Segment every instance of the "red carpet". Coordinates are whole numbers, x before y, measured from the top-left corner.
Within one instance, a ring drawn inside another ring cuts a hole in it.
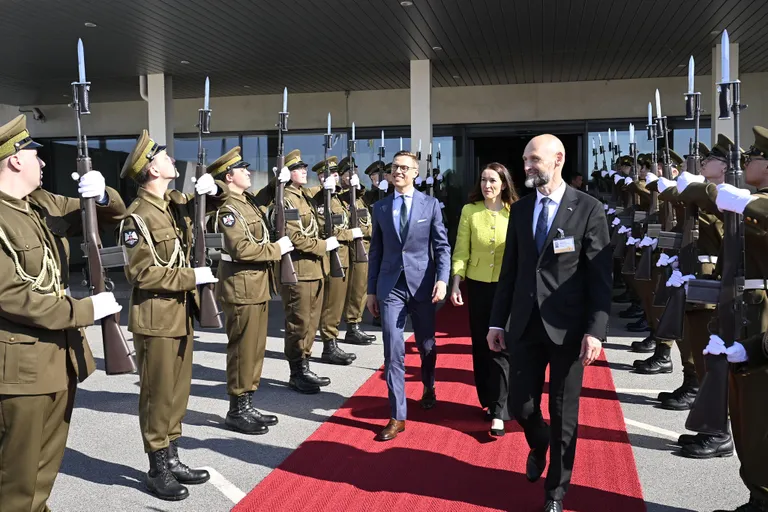
[[[508,435],[495,440],[487,434],[488,425],[483,419],[474,389],[466,307],[455,308],[448,304],[439,311],[437,320],[438,332],[437,406],[432,411],[422,411],[418,404],[422,389],[419,377],[419,357],[413,342],[409,340],[406,357],[409,418],[406,431],[393,441],[380,443],[373,440],[375,434],[385,425],[389,415],[386,384],[382,370],[376,373],[324,424],[234,508],[234,512],[325,511],[333,512],[356,511],[539,511],[543,506],[543,479],[533,485],[525,479],[525,462],[528,450],[522,431],[514,421],[507,423]],[[632,452],[610,370],[603,358],[586,371],[581,401],[579,439],[572,483],[564,503],[566,510],[582,512],[610,511],[633,512],[646,510]],[[546,417],[546,396],[542,407]]]

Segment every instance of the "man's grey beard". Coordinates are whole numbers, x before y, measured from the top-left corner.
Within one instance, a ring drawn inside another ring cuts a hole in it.
[[[534,176],[527,176],[525,182],[525,186],[528,188],[538,188],[545,185],[549,183],[551,179],[551,175],[544,173],[540,172]]]

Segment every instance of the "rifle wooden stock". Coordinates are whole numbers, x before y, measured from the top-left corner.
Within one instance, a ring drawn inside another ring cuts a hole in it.
[[[350,185],[350,203],[349,207],[351,228],[359,228],[359,217],[356,203],[357,199],[357,188]],[[354,239],[355,253],[355,262],[368,262],[368,257],[363,242],[362,238]],[[350,150],[348,153],[348,159],[350,167],[350,176],[358,176],[356,164],[353,161],[351,148],[354,141],[350,141]]]
[[[284,196],[285,183],[281,183],[276,176],[275,183],[275,198],[274,202],[275,214],[275,228],[277,240],[286,236],[286,222]],[[296,284],[298,281],[292,259],[290,253],[286,253],[281,256],[280,265],[280,284]],[[276,173],[279,173],[285,165],[285,159],[282,146],[282,133],[281,131],[280,141],[281,145],[277,159],[277,164]]]
[[[194,224],[193,267],[208,267],[206,242],[213,238],[206,235],[206,197],[196,192],[194,198]],[[198,324],[203,328],[213,328],[217,329],[222,327],[221,313],[216,302],[213,282],[198,287],[200,306]],[[198,181],[206,172],[205,166],[200,160],[196,167],[196,177]]]
[[[642,248],[641,256],[639,260],[636,264],[635,280],[642,281],[650,281],[652,277],[653,251],[653,246],[646,246]]]
[[[324,197],[324,236],[326,239],[334,235],[334,225],[332,210],[332,190],[323,187]],[[345,274],[337,248],[329,252],[330,266],[330,273],[331,277],[339,278],[343,278]],[[324,159],[324,179],[328,180],[330,175],[327,160],[327,153],[330,147],[330,135],[326,135],[326,139],[329,141],[326,145]]]
[[[683,333],[684,318],[686,305],[686,295],[685,286],[668,289],[668,299],[664,310],[660,318],[656,331],[656,337],[665,340],[677,340],[682,339]]]

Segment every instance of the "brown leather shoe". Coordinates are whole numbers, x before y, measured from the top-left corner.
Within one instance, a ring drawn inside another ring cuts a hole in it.
[[[384,429],[374,438],[378,441],[388,441],[396,438],[399,433],[405,431],[405,420],[400,420],[390,419],[388,423]]]
[[[421,407],[426,410],[433,408],[436,404],[436,395],[434,387],[432,388],[425,388],[421,400]]]

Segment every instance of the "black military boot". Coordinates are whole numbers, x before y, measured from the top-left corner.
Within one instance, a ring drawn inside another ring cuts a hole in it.
[[[309,361],[305,359],[301,361],[302,369],[302,373],[304,378],[312,382],[318,386],[323,387],[328,386],[331,382],[330,378],[324,377],[320,377],[310,370],[309,365]]]
[[[289,381],[289,387],[294,390],[304,394],[314,394],[319,392],[320,388],[317,383],[312,381],[304,374],[303,367],[304,360],[297,362],[289,362],[291,373]]]
[[[635,304],[631,304],[626,310],[619,312],[619,317],[627,319],[635,318],[639,318],[644,315],[644,311],[641,306]]]
[[[651,330],[650,326],[644,317],[640,317],[637,321],[626,324],[626,330],[630,332],[640,333],[641,332],[647,332]]]
[[[670,393],[663,392],[659,394],[658,398],[661,402],[661,408],[669,410],[689,410],[692,406],[698,392],[698,381],[696,375],[684,375],[684,380],[682,386]]]
[[[337,341],[335,340],[324,340],[323,343],[324,348],[321,356],[321,360],[326,363],[338,365],[350,365],[356,358],[356,354],[347,353],[338,347]]]
[[[649,336],[641,341],[632,342],[631,347],[631,351],[639,353],[653,353],[656,348],[656,343],[652,336]]]
[[[190,468],[185,464],[180,461],[178,454],[178,448],[174,440],[169,444],[167,465],[169,470],[179,483],[191,485],[196,484],[201,484],[207,482],[210,478],[208,471],[200,469],[194,469]]]
[[[278,420],[277,416],[267,414],[263,414],[259,411],[253,407],[253,397],[254,391],[246,392],[248,403],[248,408],[252,417],[256,420],[255,421],[265,426],[265,427],[277,425],[278,424]]]
[[[720,457],[729,457],[733,455],[734,450],[734,446],[732,438],[730,434],[722,435],[702,435],[694,442],[682,445],[680,452],[682,456],[695,459],[706,459]]]
[[[655,352],[651,357],[645,360],[636,360],[634,363],[634,368],[637,373],[649,375],[664,373],[671,373],[673,370],[673,365],[670,354],[671,354],[671,347],[661,343],[657,343]]]
[[[148,454],[149,458],[150,467],[145,484],[149,492],[153,495],[161,499],[171,501],[178,501],[187,498],[189,494],[188,489],[179,483],[168,467],[168,447]]]
[[[731,511],[721,509],[713,511],[715,512],[768,512],[768,502],[758,499],[757,497],[751,496],[749,502]]]
[[[249,394],[244,393],[237,396],[230,396],[230,408],[225,419],[225,424],[231,429],[245,434],[254,435],[266,434],[268,430],[267,426],[256,420],[249,407],[250,403]]]
[[[360,329],[358,324],[354,323],[352,324],[347,324],[347,331],[344,340],[344,342],[357,345],[362,345],[364,346],[372,344],[373,340],[375,340],[375,336],[367,334]]]

